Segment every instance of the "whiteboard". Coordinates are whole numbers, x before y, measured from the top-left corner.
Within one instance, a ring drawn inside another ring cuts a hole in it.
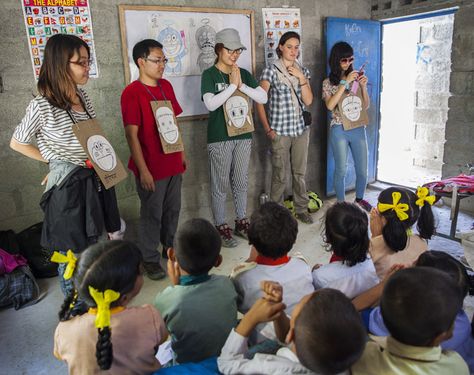
[[[248,48],[241,55],[238,61],[239,66],[255,74],[254,32],[253,17],[253,10],[232,10],[208,8],[174,7],[144,6],[135,6],[119,5],[121,37],[122,41],[122,53],[125,71],[125,81],[127,85],[138,78],[138,69],[133,60],[132,51],[135,44],[144,39],[156,39],[163,45],[163,51],[169,62],[166,67],[163,77],[171,82],[178,100],[184,112],[179,117],[201,118],[209,113],[201,99],[201,75],[202,71],[213,65],[215,56],[213,47],[215,43],[215,33],[224,28],[233,28],[239,31],[242,43]]]

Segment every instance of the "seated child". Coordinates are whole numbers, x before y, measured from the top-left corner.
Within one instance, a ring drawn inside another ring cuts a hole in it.
[[[369,246],[368,227],[368,216],[357,204],[346,202],[337,202],[327,210],[325,221],[325,240],[333,254],[330,263],[325,265],[316,265],[312,272],[313,282],[315,289],[324,288],[331,288],[339,290],[351,299],[379,283],[372,260],[367,255]]]
[[[462,307],[455,318],[452,338],[440,343],[442,350],[453,350],[460,354],[469,366],[471,373],[474,373],[474,339],[471,333],[471,324],[468,317]],[[458,286],[462,295],[463,299],[467,296],[469,288],[468,281],[468,275],[463,265],[453,257],[445,252],[432,250],[433,251],[427,251],[420,255],[415,266],[432,267],[441,270],[451,276]],[[369,319],[369,332],[377,336],[385,336],[389,335],[388,331],[383,321],[379,305],[371,311]]]
[[[126,307],[139,292],[143,284],[141,251],[133,244],[125,241],[113,240],[92,245],[80,255],[74,277],[74,284],[78,290],[74,300],[78,298],[86,302],[89,307],[89,312],[69,318],[72,307],[71,299],[67,298],[59,314],[61,321],[55,330],[54,345],[54,355],[68,364],[69,374],[98,374],[105,370],[110,374],[150,373],[161,368],[160,364],[155,357],[158,346],[165,341],[168,335],[164,322],[158,311],[151,304],[138,307]]]
[[[445,351],[441,349],[440,343],[452,337],[452,333],[455,319],[462,306],[463,297],[456,282],[445,272],[429,267],[415,267],[400,270],[394,273],[385,284],[380,304],[382,316],[390,336],[382,338],[375,338],[376,342],[369,342],[361,358],[351,369],[353,375],[388,374],[469,374],[468,367],[460,355],[453,351]]]
[[[252,247],[250,257],[247,262],[234,268],[231,277],[234,283],[238,296],[238,310],[245,314],[259,298],[261,292],[259,286],[261,281],[271,279],[281,284],[285,290],[284,302],[286,306],[286,311],[289,315],[302,297],[314,291],[310,267],[305,260],[295,256],[289,258],[288,253],[292,248],[296,240],[298,229],[298,223],[289,210],[274,202],[268,202],[261,206],[252,214],[248,231],[249,243]],[[266,336],[273,338],[273,328]],[[261,342],[263,337],[257,339],[253,338],[253,342]],[[258,332],[264,328],[263,324],[257,328]]]
[[[411,266],[421,253],[427,250],[427,241],[435,233],[434,220],[431,206],[434,202],[435,196],[429,196],[428,188],[419,188],[416,194],[406,189],[395,187],[386,189],[379,194],[377,209],[372,210],[370,216],[370,227],[372,236],[369,251],[379,277],[382,280],[393,264],[401,264],[407,266]],[[419,235],[413,234],[411,228],[416,222]]]
[[[172,348],[176,356],[176,362],[180,363],[200,361],[209,357],[218,355],[229,333],[237,325],[237,294],[231,281],[228,277],[208,274],[212,267],[217,267],[222,263],[221,248],[221,238],[215,227],[205,219],[192,219],[182,224],[178,231],[175,240],[175,247],[168,249],[168,274],[173,284],[157,295],[154,305],[161,311],[172,339]]]
[[[276,283],[267,281],[262,283],[262,288],[265,292],[264,297],[257,300],[252,307],[244,316],[236,329],[231,332],[218,359],[219,370],[224,374],[311,374],[315,373],[330,374],[345,373],[363,352],[366,341],[366,334],[359,316],[348,298],[342,292],[332,289],[321,289],[302,298],[294,309],[290,321],[284,313],[285,306],[282,302],[282,288]],[[285,341],[290,346],[279,349],[275,355],[258,353],[251,359],[246,359],[245,354],[248,347],[248,336],[258,323],[274,320],[275,329],[281,341]]]

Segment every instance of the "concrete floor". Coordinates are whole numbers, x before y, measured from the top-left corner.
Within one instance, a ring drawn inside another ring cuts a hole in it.
[[[58,322],[57,313],[63,300],[63,296],[59,288],[58,277],[38,280],[40,286],[43,291],[47,291],[47,296],[37,304],[17,311],[12,308],[0,310],[0,362],[2,374],[46,374],[50,375],[67,373],[67,366],[53,357],[53,336],[55,328]],[[311,265],[317,263],[326,263],[329,259],[329,253],[325,251],[321,237],[322,222],[325,211],[335,198],[324,201],[323,209],[313,215],[314,224],[310,225],[300,224],[298,238],[293,250],[300,252],[306,257]],[[249,251],[249,246],[243,240],[239,240],[239,246],[233,249],[222,248],[222,253],[224,260],[220,268],[215,269],[215,273],[228,275],[233,267],[247,258]],[[157,293],[169,285],[169,280],[153,281],[146,278],[143,289],[132,303],[136,305],[152,302]],[[463,250],[459,243],[438,237],[434,237],[429,244],[429,249],[444,250],[457,257],[463,256]],[[445,233],[449,232],[449,206],[436,207],[440,222],[439,230]],[[473,222],[473,218],[470,214],[460,213],[458,227],[460,231],[469,231]],[[368,189],[367,198],[373,205],[379,193],[378,189]],[[465,303],[470,315],[474,309],[474,297],[467,297]],[[130,236],[134,236],[133,223],[128,223],[130,230]],[[353,194],[349,194],[347,199],[354,199]]]

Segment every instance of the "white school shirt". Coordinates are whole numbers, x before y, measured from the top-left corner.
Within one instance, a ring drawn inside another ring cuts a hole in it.
[[[367,258],[364,262],[361,262],[351,267],[345,264],[341,261],[336,261],[322,266],[312,272],[313,282],[315,289],[326,288],[331,288],[339,290],[344,293],[347,297],[351,299],[355,297],[376,285],[380,282],[373,263],[371,259]]]
[[[248,338],[242,336],[233,329],[229,335],[220,355],[217,360],[219,371],[224,374],[268,374],[275,375],[298,374],[316,374],[303,366],[299,361],[297,357],[289,348],[285,347],[279,349],[275,355],[259,353],[255,354],[254,359],[246,359],[244,355],[248,348]]]
[[[264,265],[253,262],[235,267],[231,277],[238,295],[237,302],[238,311],[245,314],[262,295],[260,287],[261,281],[267,280],[271,281],[275,281],[281,284],[283,288],[283,302],[287,307],[284,312],[289,316],[294,308],[304,296],[314,292],[314,288],[312,282],[311,269],[306,261],[296,256],[292,256],[288,262],[280,265]],[[272,322],[258,324],[252,333],[250,339],[251,343],[255,344],[267,339],[277,340]]]

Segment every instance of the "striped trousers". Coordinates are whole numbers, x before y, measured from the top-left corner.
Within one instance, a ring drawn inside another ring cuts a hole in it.
[[[226,223],[225,207],[227,192],[230,184],[231,191],[233,196],[236,218],[240,220],[246,217],[248,178],[248,168],[251,151],[251,139],[246,139],[242,140],[232,140],[212,143],[208,144],[208,154],[210,171],[211,205],[215,225],[220,225]]]

